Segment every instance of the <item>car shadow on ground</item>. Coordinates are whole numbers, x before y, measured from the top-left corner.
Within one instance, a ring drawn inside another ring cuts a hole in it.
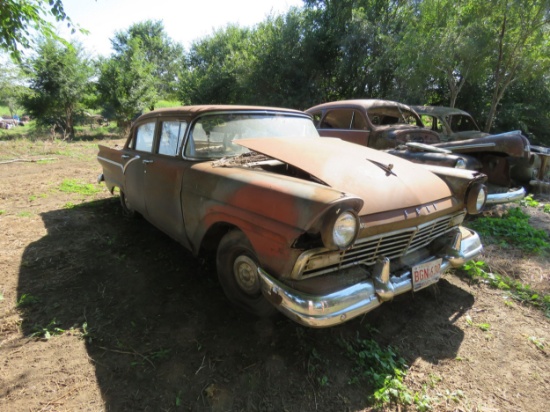
[[[464,337],[462,330],[454,325],[455,318],[474,304],[472,295],[444,280],[439,283],[437,295],[428,290],[400,297],[369,314],[340,326],[327,329],[304,328],[281,316],[267,320],[254,319],[228,303],[216,280],[214,262],[193,257],[178,244],[143,220],[122,217],[116,198],[82,204],[78,207],[42,213],[47,235],[27,247],[22,258],[18,289],[18,301],[27,299],[29,304],[23,306],[23,333],[28,336],[56,327],[66,330],[72,327],[79,331],[95,369],[106,410],[221,410],[356,410],[368,407],[373,390],[362,379],[354,354],[345,349],[346,343],[372,337],[383,347],[390,345],[398,347],[402,356],[410,363],[419,358],[434,362],[455,357]],[[359,383],[349,384],[354,377]]]

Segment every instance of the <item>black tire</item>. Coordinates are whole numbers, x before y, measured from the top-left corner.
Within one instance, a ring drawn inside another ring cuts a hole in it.
[[[123,212],[124,215],[128,217],[135,217],[136,213],[134,209],[133,209],[124,192],[121,190],[119,195],[120,197],[120,201]]]
[[[216,260],[218,277],[223,290],[228,299],[234,304],[259,317],[269,317],[278,313],[276,308],[265,299],[260,290],[260,281],[257,273],[257,269],[259,265],[256,255],[246,236],[240,230],[233,230],[225,235],[222,239],[218,247]]]

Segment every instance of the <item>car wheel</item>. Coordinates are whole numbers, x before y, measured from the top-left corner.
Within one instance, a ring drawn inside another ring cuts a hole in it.
[[[120,191],[120,199],[121,205],[123,212],[124,215],[129,217],[133,217],[137,216],[135,211],[132,207],[125,194],[123,191]]]
[[[258,260],[253,249],[245,235],[240,230],[233,230],[225,235],[222,239],[218,247],[216,260],[218,277],[225,294],[232,303],[257,316],[264,317],[268,317],[277,313],[276,308],[265,299],[261,292],[260,280],[257,273],[259,265]]]

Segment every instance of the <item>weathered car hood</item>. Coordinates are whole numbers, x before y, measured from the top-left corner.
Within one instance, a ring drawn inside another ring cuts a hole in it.
[[[369,214],[419,206],[452,196],[450,189],[444,181],[421,166],[382,152],[333,138],[304,139],[300,138],[264,138],[260,139],[244,139],[233,142],[301,169],[335,189],[360,197],[365,201],[361,214]]]
[[[433,145],[450,150],[455,153],[486,152],[492,152],[505,153],[506,155],[520,158],[529,156],[529,143],[526,137],[522,135],[521,131],[511,131],[505,133],[490,135],[483,137],[472,139],[446,142]]]

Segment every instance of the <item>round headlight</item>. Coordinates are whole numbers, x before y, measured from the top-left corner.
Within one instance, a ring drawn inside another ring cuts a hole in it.
[[[483,209],[485,205],[487,198],[487,189],[485,185],[480,183],[474,183],[470,188],[467,195],[466,202],[466,206],[468,214],[479,214]]]
[[[325,246],[331,249],[346,249],[351,246],[357,237],[359,226],[359,221],[355,213],[349,209],[332,216],[326,224],[326,226],[323,232],[323,242]]]
[[[466,163],[464,159],[462,158],[458,158],[455,165],[455,168],[462,169],[466,169]]]

